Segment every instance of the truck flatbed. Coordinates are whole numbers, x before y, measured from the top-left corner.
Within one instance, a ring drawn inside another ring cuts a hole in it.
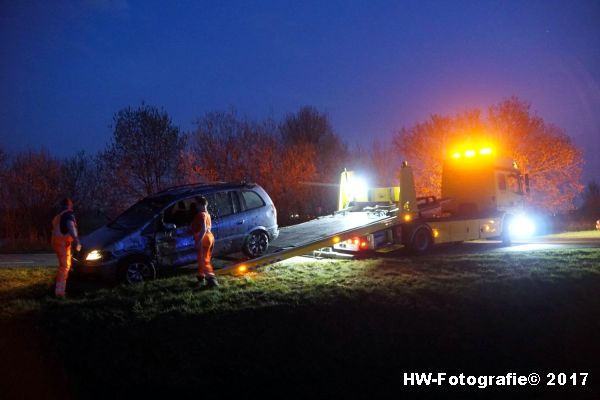
[[[220,269],[218,273],[227,273],[232,271],[245,272],[249,269],[274,263],[291,257],[308,254],[314,250],[333,245],[347,239],[377,231],[397,223],[398,219],[396,215],[391,216],[368,212],[360,211],[358,212],[346,212],[322,217],[299,224],[281,228],[278,238],[269,244],[267,252],[262,256],[254,259],[238,262]]]
[[[354,229],[388,218],[365,212],[349,212],[344,214],[341,213],[322,217],[299,224],[280,228],[280,232],[278,238],[269,244],[269,249],[266,254],[278,252],[284,249],[295,247],[301,247],[313,242],[324,239],[338,234],[342,232]]]

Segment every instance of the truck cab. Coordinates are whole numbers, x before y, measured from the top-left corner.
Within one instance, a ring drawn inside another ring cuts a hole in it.
[[[496,214],[518,214],[523,210],[525,194],[528,190],[528,178],[519,171],[515,162],[511,159],[496,157],[490,148],[483,148],[478,150],[468,150],[461,152],[456,152],[444,162],[442,173],[442,197],[444,201],[442,207],[442,214],[446,216],[462,216],[473,217],[488,216]]]

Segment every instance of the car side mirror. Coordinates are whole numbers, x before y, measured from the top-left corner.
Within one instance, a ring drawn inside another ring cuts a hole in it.
[[[177,226],[175,224],[171,223],[163,223],[163,228],[166,232],[170,232],[176,230],[177,228]]]

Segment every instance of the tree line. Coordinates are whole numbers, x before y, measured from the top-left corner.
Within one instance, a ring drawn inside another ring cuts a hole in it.
[[[328,115],[309,105],[276,121],[272,119],[252,120],[238,116],[234,110],[210,112],[199,118],[191,132],[181,132],[164,109],[145,104],[120,110],[113,116],[111,140],[103,149],[93,154],[81,152],[65,158],[58,158],[45,149],[10,154],[0,146],[0,237],[5,248],[46,246],[50,233],[50,221],[61,198],[72,197],[78,210],[81,231],[85,233],[114,217],[139,199],[168,187],[181,184],[214,181],[245,181],[258,183],[267,190],[277,207],[280,225],[333,212],[337,203],[337,186],[340,172],[345,168],[361,171],[371,178],[371,184],[381,186],[397,185],[397,172],[403,160],[408,160],[415,169],[417,192],[422,195],[440,195],[442,161],[453,142],[460,140],[492,140],[517,162],[523,171],[531,175],[532,189],[531,204],[552,212],[573,208],[574,201],[583,188],[580,182],[582,165],[581,152],[561,129],[546,123],[531,111],[528,104],[515,97],[488,108],[485,118],[480,110],[469,110],[454,116],[433,115],[426,121],[401,129],[394,134],[391,142],[375,139],[367,146],[349,147],[334,130]]]

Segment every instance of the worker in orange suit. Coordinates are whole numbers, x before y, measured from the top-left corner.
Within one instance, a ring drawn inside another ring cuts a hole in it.
[[[211,231],[212,225],[211,217],[207,210],[208,200],[204,197],[199,197],[197,201],[198,205],[198,211],[193,220],[192,225],[192,229],[194,237],[195,245],[197,251],[198,269],[197,275],[198,283],[198,287],[206,287],[210,288],[218,286],[211,261],[214,244],[214,237]]]
[[[67,198],[61,202],[62,211],[53,218],[52,223],[52,237],[51,241],[52,247],[58,258],[58,269],[56,277],[55,290],[55,296],[58,298],[65,298],[66,284],[69,272],[71,268],[71,251],[72,243],[75,242],[77,251],[81,251],[81,245],[78,237],[76,220],[73,210],[73,204],[72,200]]]

